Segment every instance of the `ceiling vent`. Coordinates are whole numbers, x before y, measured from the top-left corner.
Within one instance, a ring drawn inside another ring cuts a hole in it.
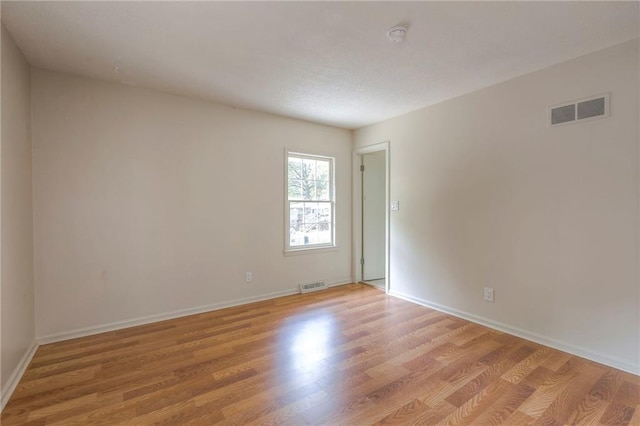
[[[552,126],[598,118],[604,118],[609,116],[609,94],[603,94],[570,102],[555,106],[549,108],[549,124]]]

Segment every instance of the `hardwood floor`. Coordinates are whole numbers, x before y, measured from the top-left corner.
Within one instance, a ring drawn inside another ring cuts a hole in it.
[[[40,347],[2,415],[2,425],[170,424],[291,424],[361,425],[370,424],[511,424],[608,424],[640,424],[640,381],[639,377],[394,298],[360,283],[309,294],[292,296],[48,345]]]

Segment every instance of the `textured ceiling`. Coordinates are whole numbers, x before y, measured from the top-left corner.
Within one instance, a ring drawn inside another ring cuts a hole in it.
[[[2,19],[32,66],[208,99],[238,107],[258,110],[353,129],[398,115],[639,36],[639,2],[179,2],[2,2]],[[386,30],[401,22],[410,27],[405,43],[396,44],[385,39]]]

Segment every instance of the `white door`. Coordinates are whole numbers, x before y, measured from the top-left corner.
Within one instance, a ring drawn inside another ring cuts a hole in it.
[[[362,247],[364,263],[363,268],[362,280],[367,281],[385,278],[385,207],[386,203],[385,194],[385,171],[386,165],[384,150],[362,155],[362,163],[364,167],[362,192],[363,196],[362,205],[362,218],[363,224]]]

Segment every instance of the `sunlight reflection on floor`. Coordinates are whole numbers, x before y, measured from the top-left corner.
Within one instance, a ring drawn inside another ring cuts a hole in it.
[[[281,373],[285,374],[290,381],[307,383],[324,378],[328,373],[328,365],[322,361],[333,355],[333,351],[339,344],[338,322],[331,312],[318,312],[316,313],[307,313],[288,319],[286,326],[282,328],[283,332],[280,342],[281,346],[279,364]]]

